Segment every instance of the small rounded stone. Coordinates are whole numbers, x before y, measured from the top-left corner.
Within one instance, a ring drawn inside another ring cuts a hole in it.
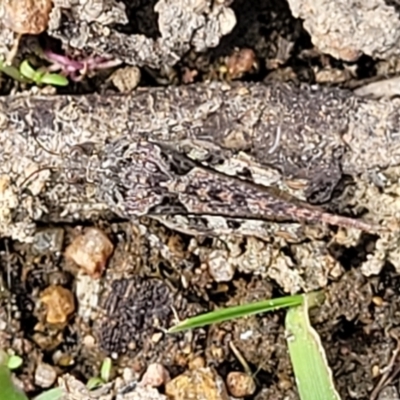
[[[36,35],[41,33],[47,29],[49,18],[53,5],[51,0],[5,0],[2,5],[4,10],[3,23],[10,29],[17,33],[24,34],[29,34]]]
[[[207,261],[209,272],[213,279],[217,282],[227,282],[232,280],[235,274],[235,270],[233,266],[229,261],[227,252],[222,250],[215,250],[210,253]]]
[[[57,377],[57,374],[54,368],[48,364],[42,362],[37,365],[35,372],[34,380],[36,385],[43,388],[48,388],[52,386],[55,382]]]
[[[145,373],[142,378],[141,383],[144,386],[150,386],[155,388],[166,384],[170,379],[169,373],[163,365],[159,363],[151,363],[148,367]]]
[[[65,256],[73,261],[86,272],[86,273],[94,278],[99,278],[102,274],[105,268],[106,264],[114,249],[113,245],[106,235],[100,230],[96,228],[89,228],[83,235],[77,236],[67,248],[65,252]]]
[[[255,383],[252,377],[244,372],[237,371],[233,371],[228,374],[226,381],[226,383],[228,390],[232,396],[240,398],[253,395],[256,389]]]
[[[139,68],[135,66],[129,66],[124,68],[121,68],[115,71],[110,78],[112,82],[117,88],[121,93],[125,93],[130,92],[136,88],[140,82],[141,77],[141,73]]]
[[[51,285],[46,288],[41,294],[40,298],[41,302],[45,305],[47,309],[46,314],[46,322],[50,324],[59,325],[65,325],[67,322],[69,317],[74,313],[75,309],[75,302],[74,297],[71,291],[61,286]]]

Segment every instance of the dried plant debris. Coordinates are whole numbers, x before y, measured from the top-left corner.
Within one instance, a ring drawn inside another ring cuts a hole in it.
[[[145,341],[151,338],[151,335],[159,330],[168,328],[168,322],[173,316],[171,307],[173,303],[172,293],[168,287],[160,281],[154,280],[149,280],[127,279],[113,282],[111,286],[111,292],[104,306],[107,314],[106,319],[102,324],[100,339],[101,346],[109,353],[114,352],[118,354],[127,351],[130,347],[133,349],[143,349]]]
[[[66,48],[70,48],[88,51],[100,55],[107,55],[131,65],[157,68],[175,65],[189,49],[193,48],[198,52],[202,52],[219,44],[221,37],[230,33],[236,23],[236,18],[232,10],[221,2],[214,2],[210,0],[161,0],[154,6],[154,11],[158,16],[159,37],[154,39],[143,34],[123,34],[112,27],[116,24],[126,25],[128,21],[123,3],[112,0],[95,0],[79,3],[68,0],[55,0],[48,33],[52,36],[61,40]]]
[[[365,97],[374,98],[391,98],[400,95],[400,77],[395,77],[393,78],[383,79],[379,81],[369,83],[360,87],[355,90],[355,94]]]
[[[356,61],[363,53],[375,58],[384,59],[400,55],[400,24],[399,15],[394,6],[389,6],[385,0],[371,0],[363,3],[356,0],[342,0],[338,1],[328,0],[315,1],[311,0],[288,0],[290,7],[294,16],[304,20],[304,28],[310,33],[313,43],[321,52],[329,54],[336,58],[348,61]]]
[[[178,311],[181,319],[189,313],[194,313],[198,307],[191,307],[180,295],[176,295],[167,284],[157,279],[133,277],[128,279],[120,279],[112,282],[109,293],[103,299],[103,307],[106,315],[98,321],[99,342],[102,349],[109,354],[120,355],[126,354],[135,355],[136,359],[144,358],[148,360],[162,362],[166,366],[173,360],[179,357],[181,352],[178,345],[179,337],[165,336],[164,332],[174,323],[175,317],[174,310]],[[181,340],[180,345],[184,345]]]

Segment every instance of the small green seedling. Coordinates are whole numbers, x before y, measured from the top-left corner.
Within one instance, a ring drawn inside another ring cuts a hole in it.
[[[8,357],[7,366],[11,371],[17,369],[22,365],[23,361],[21,357],[14,355]]]
[[[15,80],[22,83],[29,83],[29,80],[24,77],[20,72],[19,69],[13,66],[6,63],[4,59],[0,59],[0,72],[4,73],[5,74],[14,80]]]
[[[59,74],[49,73],[42,70],[34,70],[27,60],[26,60],[21,63],[19,70],[22,76],[27,79],[34,82],[39,85],[46,84],[54,86],[67,86],[69,82],[67,78]]]
[[[28,84],[33,82],[39,85],[46,84],[56,86],[67,86],[69,83],[67,78],[59,74],[49,73],[44,70],[34,70],[31,66],[27,60],[23,61],[20,66],[19,69],[11,65],[7,65],[4,60],[0,59],[0,71],[7,75],[13,79],[19,82]]]
[[[103,361],[100,371],[100,377],[93,377],[89,379],[86,385],[86,386],[89,390],[93,390],[97,388],[110,381],[111,378],[112,362],[111,358],[107,357],[106,357]]]

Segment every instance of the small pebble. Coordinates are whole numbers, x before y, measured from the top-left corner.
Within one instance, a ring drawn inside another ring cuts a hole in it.
[[[74,365],[75,365],[75,360],[72,356],[68,354],[64,354],[59,360],[59,364],[57,364],[61,367],[70,367]]]
[[[57,374],[55,370],[51,365],[41,362],[37,365],[35,372],[34,379],[35,385],[36,385],[43,388],[48,388],[52,386],[55,382],[57,377]]]
[[[233,371],[228,374],[226,380],[226,384],[228,389],[232,396],[239,398],[253,395],[256,389],[256,386],[253,378],[249,375],[243,372],[237,371]]]
[[[213,279],[217,282],[227,282],[232,280],[234,276],[235,270],[232,264],[228,259],[228,252],[221,250],[213,250],[209,255],[207,261],[209,272]]]
[[[74,276],[64,271],[55,271],[48,274],[48,281],[49,285],[53,285],[68,286],[72,283],[73,277]]]
[[[204,358],[200,356],[197,356],[189,362],[189,369],[193,370],[195,369],[204,368],[206,363]]]
[[[6,27],[17,33],[24,34],[29,34],[36,35],[41,33],[47,29],[50,13],[53,5],[51,0],[10,0],[3,2],[4,11],[3,22]]]
[[[100,230],[96,228],[88,228],[84,234],[77,237],[72,242],[67,248],[65,252],[65,256],[73,261],[89,275],[93,278],[100,278],[105,268],[106,264],[114,249],[113,245],[106,235]]]
[[[236,79],[240,78],[247,73],[250,72],[257,67],[257,64],[255,52],[253,50],[246,48],[237,50],[230,56],[226,60],[226,67],[227,65],[229,75],[231,79]]]
[[[384,302],[383,298],[378,296],[373,296],[372,298],[372,302],[378,307],[382,307]]]
[[[399,393],[397,389],[394,385],[390,385],[383,388],[380,392],[378,398],[378,400],[399,400]]]
[[[75,304],[74,297],[71,291],[61,286],[52,285],[48,287],[41,293],[40,300],[47,307],[46,314],[46,322],[50,324],[59,325],[64,325],[67,323],[68,319],[75,310]]]
[[[151,363],[148,367],[141,380],[141,385],[148,386],[156,388],[165,385],[169,380],[170,382],[170,377],[169,373],[163,365],[159,363]]]
[[[83,339],[83,344],[85,347],[92,348],[95,346],[96,342],[95,338],[91,335],[85,335]]]
[[[381,370],[379,366],[379,365],[374,364],[376,365],[373,365],[371,369],[372,377],[375,378],[379,377],[381,374]]]
[[[116,400],[170,400],[164,395],[159,393],[157,389],[146,386],[135,386],[132,391],[128,392],[123,391],[123,394],[117,394]]]
[[[278,376],[278,388],[283,391],[286,392],[293,388],[293,383],[289,376],[285,373],[279,373]]]
[[[33,239],[32,248],[33,252],[40,255],[45,254],[59,252],[61,251],[64,238],[64,230],[60,228],[48,228],[36,232]]]
[[[133,370],[132,368],[126,367],[123,370],[122,374],[122,378],[125,384],[137,380],[136,378],[137,378],[136,374]]]
[[[205,400],[203,399],[212,400],[229,400],[229,396],[222,378],[211,368],[199,368],[199,369],[188,371],[176,377],[166,384],[165,392],[168,397],[175,400]]]
[[[141,73],[139,68],[134,66],[130,66],[118,69],[112,74],[110,78],[115,87],[120,91],[118,92],[125,93],[130,92],[135,89],[138,85],[140,81],[141,77]]]
[[[152,335],[151,340],[154,343],[159,343],[162,338],[164,334],[161,332],[157,332]]]

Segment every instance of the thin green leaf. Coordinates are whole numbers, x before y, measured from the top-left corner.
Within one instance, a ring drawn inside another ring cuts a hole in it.
[[[268,300],[264,300],[259,302],[230,307],[214,311],[187,319],[181,322],[169,329],[168,333],[174,333],[189,329],[192,329],[242,317],[275,310],[287,307],[299,306],[303,301],[303,295],[294,295]]]
[[[64,394],[63,389],[59,387],[55,387],[57,388],[54,388],[47,390],[34,398],[34,400],[58,400],[62,398]]]
[[[331,370],[328,365],[325,353],[319,336],[310,323],[308,313],[309,308],[316,305],[320,300],[320,293],[312,293],[308,295],[304,295],[304,302],[300,305],[288,310],[285,321],[285,325],[289,352],[296,380],[297,386],[301,400],[340,400],[339,395],[335,389]]]

